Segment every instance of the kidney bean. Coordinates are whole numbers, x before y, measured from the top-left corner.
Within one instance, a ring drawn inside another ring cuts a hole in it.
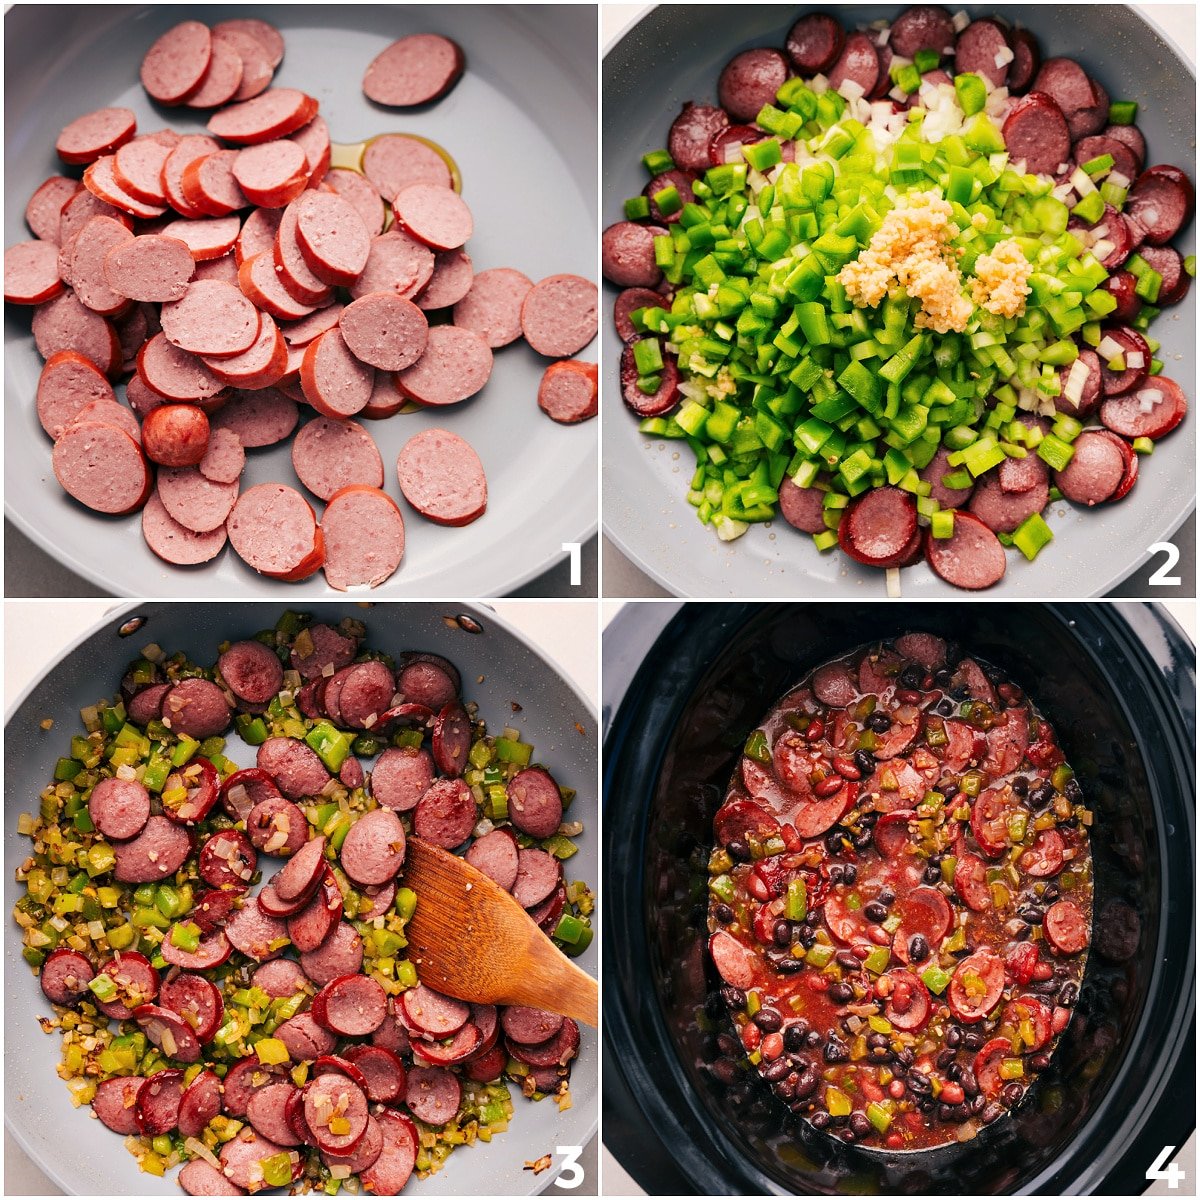
[[[951,1105],[957,1105],[962,1103],[965,1098],[965,1093],[963,1087],[958,1083],[951,1082],[944,1085],[941,1092],[941,1098],[944,1103]]]
[[[761,1058],[769,1062],[784,1061],[789,1070],[791,1065],[780,1058],[784,1051],[782,1035],[778,1033],[770,1033],[762,1038],[760,1049]]]
[[[1057,1034],[1066,1029],[1070,1022],[1071,1014],[1070,1009],[1056,1006],[1053,1011],[1051,1021],[1052,1031]]]
[[[903,1080],[899,1078],[895,1078],[889,1083],[887,1088],[888,1094],[891,1098],[899,1100],[905,1095],[906,1090],[906,1086]]]
[[[914,934],[909,942],[909,953],[910,961],[914,963],[924,962],[930,955],[930,950],[927,939],[921,934]]]
[[[740,1009],[744,1008],[746,1001],[745,993],[740,989],[736,988],[731,985],[726,985],[722,987],[720,995],[730,1009]]]
[[[1022,1085],[1014,1081],[1008,1083],[1003,1087],[1000,1097],[1002,1102],[1007,1106],[1011,1108],[1019,1102],[1024,1093],[1024,1089]]]
[[[806,739],[810,742],[814,742],[818,740],[824,735],[825,729],[824,721],[819,717],[815,717],[810,724],[805,734]]]
[[[873,1129],[871,1122],[864,1112],[854,1111],[850,1117],[850,1127],[858,1138],[865,1138],[870,1135]]]
[[[828,798],[836,794],[844,785],[844,781],[840,775],[834,774],[822,780],[813,787],[813,794],[820,798]]]
[[[1038,981],[1045,981],[1053,978],[1053,967],[1049,962],[1043,961],[1039,961],[1033,969],[1032,975],[1032,979]]]
[[[747,1051],[752,1052],[758,1048],[761,1042],[762,1036],[761,1032],[757,1026],[751,1022],[741,1027],[741,1039],[744,1046]]]
[[[838,756],[833,759],[833,768],[838,775],[848,780],[857,781],[861,779],[862,774],[851,758],[844,756]]]
[[[855,970],[859,968],[860,962],[851,950],[842,950],[835,953],[834,962],[846,970]]]
[[[978,1094],[971,1098],[967,1104],[967,1109],[971,1115],[978,1115],[987,1103],[986,1097],[981,1094]]]

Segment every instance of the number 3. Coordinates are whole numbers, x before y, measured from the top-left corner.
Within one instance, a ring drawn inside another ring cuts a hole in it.
[[[1178,1189],[1187,1174],[1176,1164],[1171,1164],[1164,1169],[1164,1165],[1177,1148],[1173,1146],[1164,1146],[1145,1173],[1145,1179],[1150,1180],[1166,1180],[1170,1189]]]
[[[1155,586],[1178,586],[1183,582],[1179,576],[1167,574],[1178,564],[1180,556],[1179,550],[1173,543],[1163,542],[1152,544],[1149,548],[1149,554],[1164,553],[1165,561],[1149,578],[1148,583]]]
[[[557,1155],[562,1156],[563,1160],[554,1182],[556,1187],[569,1190],[579,1187],[584,1181],[585,1173],[578,1161],[582,1153],[582,1146],[557,1146],[555,1151]]]

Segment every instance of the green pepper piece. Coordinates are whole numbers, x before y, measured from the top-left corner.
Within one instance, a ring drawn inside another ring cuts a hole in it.
[[[308,746],[316,752],[328,770],[336,776],[351,751],[351,738],[328,722],[320,721],[307,734],[304,739]]]

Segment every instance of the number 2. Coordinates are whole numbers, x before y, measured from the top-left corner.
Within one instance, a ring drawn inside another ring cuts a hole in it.
[[[1178,1189],[1186,1174],[1182,1168],[1173,1163],[1166,1167],[1163,1166],[1175,1151],[1175,1146],[1164,1146],[1145,1173],[1145,1179],[1150,1180],[1166,1180],[1170,1189]]]
[[[1166,559],[1159,568],[1150,576],[1148,581],[1150,585],[1159,586],[1178,586],[1183,582],[1179,576],[1167,574],[1178,564],[1180,556],[1179,549],[1172,543],[1164,542],[1152,544],[1149,548],[1149,554],[1163,553]]]

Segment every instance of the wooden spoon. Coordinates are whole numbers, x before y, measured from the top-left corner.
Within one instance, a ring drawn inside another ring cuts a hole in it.
[[[419,896],[416,912],[407,924],[408,956],[417,966],[422,981],[436,990],[471,1003],[536,1007],[575,1018],[594,1028],[598,1026],[598,983],[561,952],[510,894],[463,859],[413,836],[408,840],[403,882]]]

